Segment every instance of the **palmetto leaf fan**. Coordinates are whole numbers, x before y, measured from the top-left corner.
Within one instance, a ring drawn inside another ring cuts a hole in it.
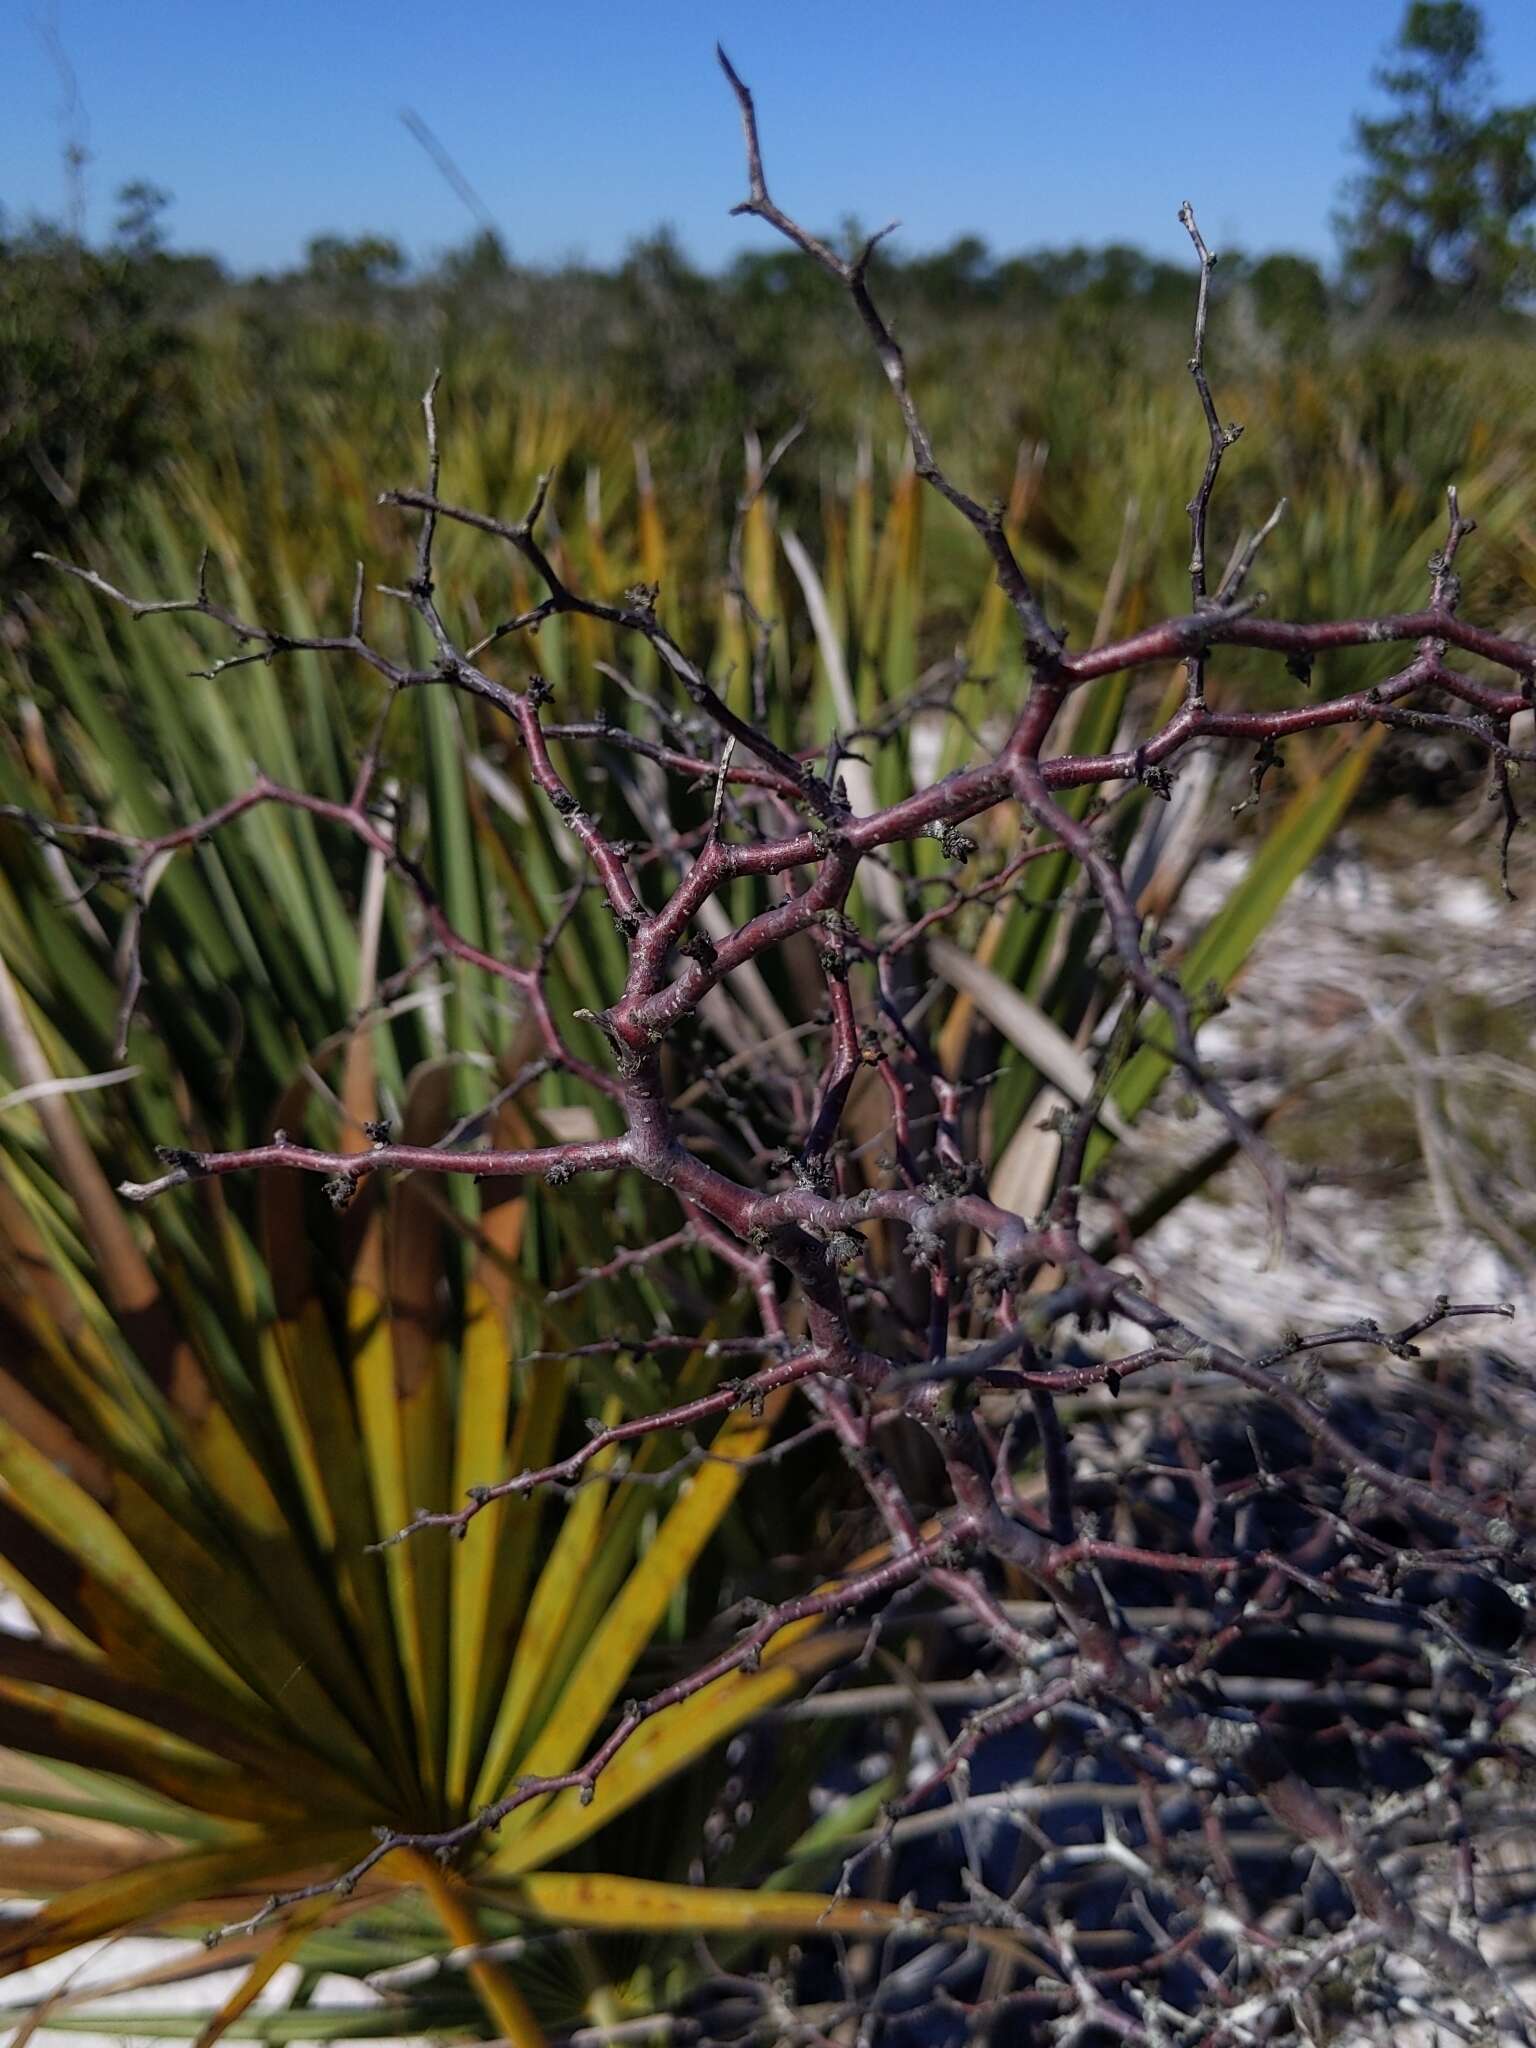
[[[405,1129],[436,1138],[461,1106],[465,1062],[510,1071],[512,1025],[466,980],[440,975],[434,1016],[407,1004],[347,1023],[409,946],[376,872],[358,871],[290,815],[254,821],[162,875],[144,932],[152,1029],[134,1030],[131,1072],[82,1096],[47,1093],[47,1079],[111,1067],[113,903],[74,903],[14,827],[0,824],[0,1011],[8,1074],[33,1096],[10,1109],[0,1169],[0,1581],[27,1606],[41,1636],[0,1636],[0,1805],[43,1837],[6,1850],[5,1891],[48,1900],[36,1917],[0,1923],[0,1962],[8,1971],[125,1927],[205,1927],[248,1916],[273,1889],[343,1870],[372,1845],[374,1828],[452,1824],[496,1796],[521,1769],[551,1775],[580,1762],[658,1629],[686,1626],[685,1589],[776,1415],[730,1419],[717,1442],[726,1459],[646,1489],[601,1466],[581,1490],[488,1507],[458,1544],[439,1535],[372,1552],[419,1508],[460,1503],[468,1486],[540,1464],[585,1416],[666,1405],[656,1376],[618,1361],[523,1360],[649,1321],[661,1306],[642,1274],[556,1309],[544,1303],[553,1276],[606,1255],[605,1234],[580,1207],[494,1183],[449,1199],[406,1179],[336,1222],[297,1177],[130,1216],[110,1184],[179,1126],[313,1122],[360,1146],[362,1121],[396,1105]],[[343,725],[318,673],[306,726],[263,670],[239,694],[171,687],[198,656],[190,635],[158,631],[81,667],[58,645],[56,712],[5,765],[6,797],[48,810],[65,775],[123,829],[150,834],[238,788],[252,757],[324,789],[326,752],[301,743]],[[825,1902],[633,1887],[624,1873],[552,1876],[548,1868],[798,1680],[811,1646],[784,1640],[755,1674],[735,1674],[641,1731],[585,1805],[574,1794],[519,1809],[476,1873],[509,1913],[596,1926],[807,1925]],[[439,699],[422,715],[423,778],[445,801],[434,860],[455,923],[505,942],[508,916],[536,920],[562,878],[535,827],[514,875],[468,779],[458,714]],[[397,1855],[352,1901],[330,1900],[322,1918],[378,1907],[382,1887],[427,1885],[460,1945],[474,1936],[437,1866]],[[556,967],[571,1007],[595,995],[605,938],[579,907]],[[685,1348],[668,1360],[668,1383],[707,1392],[722,1364]],[[315,1933],[308,1918],[264,1929],[253,1972]],[[494,2028],[515,2032],[510,1979],[491,1973]],[[262,1112],[258,1082],[285,1069],[305,1076]],[[232,1069],[219,981],[241,1025],[240,1069]],[[658,1438],[630,1460],[660,1470],[681,1448]],[[504,1104],[503,1129],[531,1112]]]
[[[343,1331],[336,1332],[309,1268],[299,1178],[270,1176],[260,1192],[265,1269],[235,1218],[213,1205],[203,1218],[222,1301],[161,1246],[160,1273],[126,1241],[76,1244],[24,1162],[9,1153],[0,1201],[0,1301],[9,1340],[0,1385],[5,1577],[44,1627],[41,1639],[0,1638],[0,1737],[12,1751],[88,1771],[84,1812],[121,1828],[8,1851],[6,1888],[49,1897],[41,1912],[0,1931],[0,1962],[12,1970],[124,1926],[207,1924],[246,1916],[274,1889],[343,1869],[371,1847],[374,1828],[447,1825],[496,1797],[519,1772],[549,1776],[577,1765],[730,1504],[774,1414],[728,1420],[710,1461],[680,1483],[641,1546],[642,1523],[657,1497],[604,1476],[553,1504],[535,1496],[490,1506],[453,1545],[436,1535],[371,1552],[420,1505],[447,1505],[471,1483],[548,1461],[572,1390],[565,1360],[516,1365],[540,1339],[539,1290],[522,1273],[525,1198],[510,1187],[483,1187],[462,1316],[442,1322],[444,1254],[460,1234],[417,1184],[405,1180],[357,1219]],[[814,1926],[827,1901],[694,1891],[549,1867],[798,1680],[814,1647],[787,1630],[756,1673],[733,1673],[641,1731],[584,1803],[575,1792],[518,1808],[478,1866],[475,1879],[521,1916],[588,1926]],[[428,1886],[459,1943],[474,1929],[435,1864],[401,1854],[380,1867],[383,1881]],[[56,1777],[0,1764],[0,1799],[40,1820],[66,1791]],[[450,1068],[421,1073],[407,1096],[406,1128],[442,1128]],[[108,1191],[88,1158],[61,1167],[86,1217]],[[518,1995],[493,1973],[485,1988],[503,2031]],[[694,1356],[681,1379],[705,1390],[718,1367]],[[660,1467],[670,1448],[647,1440],[634,1462]],[[293,1946],[310,1924],[304,1918],[271,1940]],[[351,1909],[378,1903],[370,1884]]]

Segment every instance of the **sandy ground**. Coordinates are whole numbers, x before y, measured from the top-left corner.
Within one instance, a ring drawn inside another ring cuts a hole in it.
[[[1536,1357],[1536,876],[1520,902],[1505,902],[1492,871],[1447,875],[1431,862],[1369,863],[1347,850],[1297,886],[1242,978],[1231,1007],[1207,1026],[1200,1043],[1243,1101],[1258,1102],[1274,1093],[1280,1077],[1312,1076],[1306,1105],[1274,1131],[1284,1152],[1300,1140],[1323,1174],[1291,1199],[1286,1241],[1278,1246],[1256,1172],[1239,1163],[1144,1239],[1140,1252],[1170,1307],[1232,1342],[1267,1342],[1291,1327],[1327,1326],[1363,1316],[1401,1325],[1440,1295],[1513,1303],[1515,1322],[1460,1325],[1446,1341],[1491,1344],[1515,1357]],[[1167,1111],[1145,1123],[1156,1180],[1222,1135],[1212,1111],[1185,1120]],[[1197,920],[1225,896],[1247,856],[1227,853],[1198,872],[1185,907]],[[1362,1135],[1356,1113],[1364,1095],[1372,1101],[1371,1127]]]

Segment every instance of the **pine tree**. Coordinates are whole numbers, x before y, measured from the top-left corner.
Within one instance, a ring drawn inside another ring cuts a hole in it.
[[[1536,290],[1536,104],[1492,105],[1482,13],[1467,0],[1412,0],[1389,58],[1375,78],[1395,104],[1382,118],[1358,118],[1355,141],[1367,167],[1349,188],[1349,207],[1338,219],[1347,269],[1382,310],[1435,310],[1473,299],[1485,306],[1513,306]]]

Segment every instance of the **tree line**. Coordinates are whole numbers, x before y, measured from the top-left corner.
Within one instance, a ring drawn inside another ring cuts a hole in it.
[[[624,395],[642,417],[673,426],[706,452],[742,419],[796,412],[842,360],[844,309],[824,276],[781,251],[743,253],[717,274],[700,270],[665,230],[638,242],[614,268],[520,264],[491,229],[417,269],[388,234],[313,236],[300,265],[281,275],[234,277],[215,256],[172,252],[166,239],[170,195],[142,180],[123,188],[111,241],[93,249],[72,229],[35,220],[0,231],[0,610],[28,583],[30,555],[80,519],[99,519],[130,480],[239,389],[316,388],[398,356],[402,338],[444,362],[493,330],[500,359],[521,374],[554,371]],[[1528,319],[1536,284],[1536,104],[1501,100],[1488,64],[1485,22],[1471,0],[1413,0],[1376,80],[1386,108],[1355,123],[1360,172],[1341,195],[1337,273],[1300,254],[1224,255],[1215,287],[1242,300],[1249,339],[1260,353],[1318,352],[1361,329]],[[1006,335],[1040,328],[1107,363],[1163,346],[1187,306],[1188,272],[1125,244],[1001,254],[972,234],[934,252],[880,246],[869,273],[914,355],[956,379],[984,378]],[[212,343],[232,373],[213,386],[205,373]],[[317,331],[349,346],[316,349]]]

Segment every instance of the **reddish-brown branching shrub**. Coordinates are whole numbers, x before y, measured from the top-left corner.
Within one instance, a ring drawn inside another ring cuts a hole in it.
[[[564,1786],[590,1787],[640,1726],[760,1651],[795,1618],[940,1614],[977,1674],[969,1705],[845,1874],[850,1888],[937,1794],[965,1809],[971,1764],[991,1747],[1017,1764],[992,1807],[1012,1814],[1024,1849],[1005,1888],[954,1872],[952,1926],[1013,1929],[1023,1957],[1006,1981],[958,1972],[952,1944],[924,1980],[925,2008],[942,2031],[962,2009],[989,2038],[1227,2043],[1323,2038],[1329,2012],[1528,2038],[1525,2006],[1488,1939],[1481,1853],[1530,1776],[1528,1610],[1536,1495],[1491,1483],[1487,1445],[1522,1424],[1517,1387],[1488,1383],[1458,1429],[1410,1417],[1389,1431],[1368,1392],[1341,1399],[1323,1367],[1334,1350],[1409,1358],[1443,1323],[1499,1308],[1438,1299],[1408,1328],[1305,1328],[1250,1356],[1179,1320],[1083,1226],[1085,1161],[1105,1087],[1065,1119],[1057,1182],[1041,1214],[1016,1214],[990,1196],[977,1141],[985,1103],[945,1073],[919,1017],[925,945],[961,907],[1044,849],[1066,853],[1102,907],[1121,990],[1100,1069],[1138,1028],[1161,1031],[1187,1087],[1221,1118],[1284,1221],[1285,1173],[1201,1056],[1190,996],[1150,950],[1132,891],[1095,814],[1063,807],[1065,791],[1139,783],[1161,790],[1197,741],[1253,749],[1260,770],[1287,734],[1387,724],[1476,741],[1513,831],[1511,722],[1534,701],[1536,649],[1462,619],[1456,563],[1470,529],[1455,500],[1420,610],[1301,623],[1271,619],[1248,588],[1273,519],[1214,576],[1206,547],[1211,499],[1229,443],[1203,368],[1211,256],[1184,208],[1201,275],[1191,371],[1209,429],[1209,457],[1191,502],[1190,610],[1089,652],[1069,653],[1003,526],[942,467],[860,254],[845,258],[779,210],[765,181],[751,94],[726,65],[745,123],[750,213],[844,286],[884,369],[920,477],[975,533],[1011,606],[1033,676],[1020,712],[996,749],[903,800],[856,815],[833,757],[790,750],[728,702],[661,622],[654,590],[600,598],[568,587],[541,535],[542,495],[515,525],[440,497],[434,398],[427,398],[428,478],[386,500],[420,517],[414,577],[400,596],[430,637],[431,660],[406,666],[369,640],[361,588],[346,630],[303,641],[237,615],[209,594],[148,602],[73,570],[133,613],[183,609],[227,627],[237,644],[218,671],[304,649],[367,663],[393,702],[416,688],[466,691],[505,720],[623,934],[628,977],[599,1018],[607,1059],[581,1058],[548,997],[543,959],[493,958],[465,939],[377,809],[378,744],[365,753],[344,803],[260,779],[233,803],[151,844],[118,842],[138,870],[259,805],[291,806],[357,835],[412,891],[436,949],[494,976],[534,1024],[534,1075],[556,1069],[617,1110],[618,1135],[511,1150],[399,1144],[381,1127],[369,1152],[329,1154],[283,1136],[241,1152],[173,1150],[139,1202],[205,1177],[279,1168],[322,1176],[340,1206],[369,1174],[542,1176],[549,1184],[645,1175],[676,1204],[675,1237],[613,1248],[613,1272],[686,1243],[714,1254],[723,1290],[748,1289],[761,1323],[760,1363],[707,1396],[604,1430],[550,1467],[480,1489],[462,1509],[413,1524],[461,1531],[491,1498],[577,1480],[614,1443],[698,1425],[792,1389],[843,1452],[882,1535],[877,1559],[759,1614],[698,1668],[622,1711],[578,1770],[522,1784],[463,1827],[403,1839],[453,1858],[517,1805]],[[815,953],[822,989],[811,1064],[755,1078],[756,1146],[701,1142],[678,1052],[723,978],[793,943]],[[653,733],[555,723],[547,685],[504,660],[556,614],[604,621],[660,658]],[[459,522],[518,555],[545,594],[472,647],[462,644],[434,589],[434,542],[442,521]],[[649,846],[620,843],[561,775],[559,751],[599,743],[645,756],[675,795]],[[1167,719],[1111,753],[1052,751],[1065,706],[1106,679],[1181,666],[1185,688]],[[996,811],[1015,843],[981,884],[925,908],[881,855],[926,836],[963,864],[967,822]],[[1230,648],[1267,651],[1297,682],[1286,708],[1242,709],[1220,685],[1220,656]],[[1401,666],[1373,687],[1322,700],[1304,693],[1314,657],[1360,646],[1401,648]],[[888,1100],[888,1157],[844,1145],[843,1112],[866,1069]],[[1053,1789],[1072,1785],[1094,1835],[1066,1845],[1044,1827]],[[701,914],[744,877],[764,886],[756,915],[708,930]],[[1076,1457],[1058,1403],[1095,1391],[1095,1461]],[[1139,1449],[1114,1450],[1124,1387],[1153,1405]],[[1410,1849],[1436,1836],[1452,1848],[1442,1896]],[[895,1999],[869,1983],[840,1995],[870,2016]],[[1019,1484],[1022,1451],[1038,1452],[1044,1488]],[[1240,1401],[1206,1406],[1202,1391],[1224,1383]]]

